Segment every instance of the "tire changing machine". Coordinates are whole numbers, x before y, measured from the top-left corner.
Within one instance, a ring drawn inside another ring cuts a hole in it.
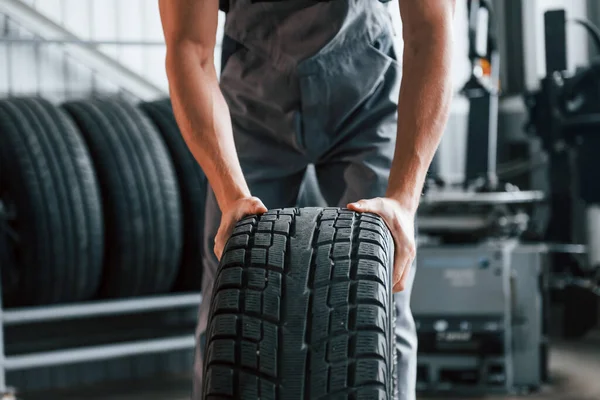
[[[547,378],[548,328],[545,303],[548,291],[547,255],[548,247],[543,244],[523,244],[520,237],[527,229],[531,207],[544,199],[544,193],[535,191],[524,192],[509,184],[501,185],[496,174],[499,57],[493,32],[493,13],[489,0],[470,0],[469,5],[469,56],[472,62],[472,73],[462,92],[469,100],[470,108],[468,123],[466,175],[465,184],[457,188],[441,187],[439,183],[429,188],[420,206],[417,222],[420,237],[416,265],[417,270],[411,302],[419,339],[417,381],[418,391],[458,395],[521,392],[538,388]],[[478,49],[476,43],[486,43],[485,49]]]
[[[474,394],[526,392],[538,389],[547,379],[548,341],[547,295],[548,291],[548,247],[542,244],[523,244],[518,237],[497,237],[487,236],[478,241],[425,243],[419,246],[416,275],[411,302],[419,339],[418,356],[418,389],[425,392],[443,392],[455,394]],[[500,196],[497,201],[505,201]]]

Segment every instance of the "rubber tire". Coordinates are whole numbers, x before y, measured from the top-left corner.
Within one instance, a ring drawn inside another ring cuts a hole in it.
[[[207,179],[200,166],[193,156],[181,134],[174,115],[170,100],[168,98],[152,102],[141,103],[140,107],[155,125],[164,141],[172,159],[180,188],[182,204],[182,211],[184,216],[183,225],[183,245],[181,261],[174,288],[175,291],[201,291],[202,271],[202,255],[204,232],[204,217],[207,192]]]
[[[12,258],[11,250],[9,246],[9,242],[8,225],[1,210],[0,211],[0,270],[2,283],[7,290],[10,291],[11,281],[18,276],[16,264]],[[0,200],[0,202],[0,209],[4,206]],[[0,186],[2,185],[1,181],[1,171],[0,174]]]
[[[209,399],[381,399],[392,400],[395,389],[395,359],[394,334],[395,312],[392,293],[393,245],[390,233],[381,219],[371,214],[361,214],[339,209],[304,208],[272,210],[260,217],[252,216],[239,222],[227,244],[217,275],[207,328],[204,367],[204,398]]]
[[[128,297],[169,292],[177,275],[181,249],[182,227],[179,191],[172,164],[163,141],[149,120],[133,105],[117,99],[94,99],[65,103],[64,107],[77,123],[89,148],[100,182],[106,225],[104,268],[101,290],[101,297]]]
[[[3,176],[0,185],[13,200],[17,209],[19,245],[13,265],[4,266],[3,277],[10,277],[3,285],[3,299],[6,306],[25,306],[88,300],[96,294],[100,281],[102,266],[103,236],[102,211],[98,184],[90,156],[72,121],[58,108],[43,99],[35,98],[14,98],[0,101],[0,147]]]

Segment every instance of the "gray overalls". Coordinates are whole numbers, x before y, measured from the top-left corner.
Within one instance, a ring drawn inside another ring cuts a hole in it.
[[[401,75],[394,39],[394,31],[387,6],[375,0],[335,0],[327,2],[312,0],[295,0],[253,3],[249,0],[231,0],[224,33],[237,42],[239,47],[229,58],[221,74],[221,88],[230,109],[236,146],[243,171],[252,193],[261,199],[268,208],[295,207],[307,164],[314,163],[323,196],[330,206],[345,206],[348,202],[385,195],[394,149],[397,126],[397,105]],[[397,335],[399,400],[414,399],[416,372],[416,333],[409,302],[415,268],[403,292],[397,295]],[[214,240],[220,221],[220,212],[212,191],[207,199],[203,273],[203,295],[205,300],[200,307],[195,368],[194,399],[201,399],[203,337],[206,327],[210,298],[218,264],[213,252]]]

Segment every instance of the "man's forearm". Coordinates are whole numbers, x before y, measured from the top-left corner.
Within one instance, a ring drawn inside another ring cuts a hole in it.
[[[251,195],[242,173],[234,143],[230,116],[227,105],[220,90],[212,55],[203,55],[192,42],[170,46],[167,56],[167,69],[174,112],[183,136],[192,153],[203,169],[214,191],[221,210],[226,210],[234,201]]]
[[[426,30],[416,39],[405,42],[403,61],[403,76],[399,99],[398,129],[395,153],[390,175],[387,196],[395,199],[412,211],[416,211],[427,172],[443,133],[448,117],[452,95],[451,72],[452,34],[450,23],[436,30]]]

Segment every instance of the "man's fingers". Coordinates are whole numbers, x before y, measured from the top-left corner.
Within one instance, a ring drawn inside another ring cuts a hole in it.
[[[243,218],[250,215],[259,214],[265,214],[268,210],[259,198],[253,197],[247,201],[240,207],[236,211],[232,217],[232,221],[230,221],[233,225]]]
[[[413,247],[409,244],[402,248],[396,246],[396,250],[394,276],[393,291],[396,292],[404,290],[405,284],[407,279],[409,275],[409,272],[415,257],[415,251]]]
[[[224,247],[224,245],[223,238],[221,233],[218,233],[215,239],[215,242],[214,251],[217,258],[220,261]]]
[[[394,238],[394,263],[393,276],[392,287],[394,291],[397,284],[400,280],[402,276],[403,270],[405,263],[405,253],[402,246],[399,245],[397,240]]]
[[[404,265],[402,270],[402,274],[399,280],[394,287],[394,291],[400,291],[404,290],[406,282],[408,278],[416,256],[415,251],[409,249],[406,256]]]
[[[358,212],[368,212],[376,214],[380,216],[389,228],[394,239],[395,248],[393,278],[392,286],[395,293],[404,289],[404,282],[403,278],[408,263],[407,261],[411,256],[411,252],[403,239],[404,233],[398,230],[398,225],[394,219],[386,211],[385,200],[381,198],[373,198],[375,199],[360,200],[347,205],[348,209]]]
[[[393,288],[393,292],[395,293],[403,291],[405,288],[406,281],[409,273],[412,262],[409,256],[403,261],[405,262],[402,268],[402,272],[401,276],[397,282],[395,284]]]
[[[247,214],[259,214],[266,213],[268,210],[260,199],[256,197],[252,197],[250,201],[247,204]]]
[[[263,214],[267,212],[268,210],[260,199],[256,197],[251,197],[238,202],[235,208],[223,215],[220,227],[215,238],[214,252],[218,260],[220,261],[227,242],[228,241],[237,222],[248,215]]]
[[[405,252],[401,249],[396,250],[395,261],[393,276],[393,291],[395,292],[400,291],[396,289],[401,280],[406,263],[406,259]]]
[[[363,199],[356,202],[350,203],[347,206],[348,209],[358,212],[368,212],[377,213],[378,209],[379,208],[375,206],[375,199]]]
[[[413,237],[413,232],[414,228],[410,213],[401,207],[391,199],[384,198],[380,198],[364,199],[348,204],[346,208],[358,212],[367,212],[379,215],[388,227],[393,237],[395,246],[393,278],[392,286],[395,293],[404,290],[405,284],[408,278],[408,274],[415,255],[415,245]]]
[[[219,245],[217,240],[216,242],[215,240],[214,252],[217,259],[219,261],[221,260],[222,252],[222,246]]]
[[[353,211],[364,213],[370,213],[375,214],[382,218],[383,221],[390,230],[395,239],[397,227],[396,219],[390,211],[389,207],[386,206],[385,199],[381,198],[374,198],[372,199],[364,199],[357,202],[349,203],[346,207]]]
[[[415,252],[411,252],[413,253],[409,253],[409,257],[407,259],[406,265],[405,265],[401,279],[402,286],[404,287],[406,282],[408,278],[415,259]]]

